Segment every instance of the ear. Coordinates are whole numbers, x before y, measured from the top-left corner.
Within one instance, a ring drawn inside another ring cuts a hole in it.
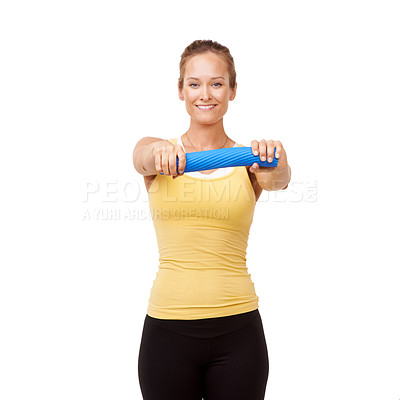
[[[235,82],[235,86],[232,90],[231,88],[230,99],[231,101],[235,98],[237,89],[237,82]]]
[[[183,90],[179,88],[179,79],[178,82],[178,93],[179,99],[183,101],[184,99],[184,97]]]

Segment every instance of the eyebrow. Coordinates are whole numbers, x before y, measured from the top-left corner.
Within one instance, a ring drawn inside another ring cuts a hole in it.
[[[221,79],[225,80],[225,78],[221,76],[216,77],[210,78],[213,79]],[[193,77],[189,77],[186,79],[190,79],[199,80],[198,78]]]

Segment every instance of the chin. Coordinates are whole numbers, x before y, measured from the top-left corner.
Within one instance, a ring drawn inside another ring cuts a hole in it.
[[[200,119],[192,118],[195,122],[200,124],[209,125],[214,124],[218,122],[218,120],[212,119]]]

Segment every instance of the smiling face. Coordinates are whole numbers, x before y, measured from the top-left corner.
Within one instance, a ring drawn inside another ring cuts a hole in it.
[[[186,64],[183,84],[183,88],[179,90],[179,98],[185,101],[186,109],[193,120],[203,124],[211,124],[215,123],[221,119],[227,111],[229,100],[233,100],[236,94],[237,83],[234,89],[229,88],[229,75],[226,62],[221,56],[211,52],[208,52],[191,57]]]

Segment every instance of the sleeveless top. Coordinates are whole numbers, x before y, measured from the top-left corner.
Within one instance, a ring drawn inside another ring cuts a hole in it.
[[[246,257],[249,232],[253,220],[256,198],[246,167],[235,167],[221,168],[210,174],[202,174],[198,171],[186,173],[175,179],[168,175],[157,174],[148,190],[150,211],[156,234],[159,252],[159,268],[153,283],[148,304],[147,314],[152,318],[165,319],[192,320],[228,316],[252,311],[258,308],[258,297],[246,265]],[[181,143],[180,138],[168,139],[173,144]]]

